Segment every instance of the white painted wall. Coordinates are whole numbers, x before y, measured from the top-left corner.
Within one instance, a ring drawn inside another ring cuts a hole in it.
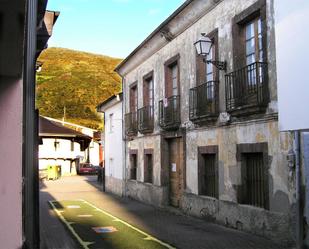
[[[309,10],[309,0],[275,0],[276,32],[276,43],[277,65],[278,87],[279,115],[279,125],[280,130],[290,130],[309,129],[308,101],[309,91],[308,76],[309,66],[308,62],[309,54],[308,44],[309,36],[308,22]]]
[[[74,168],[71,169],[69,160],[62,160],[62,158],[75,160],[77,158],[81,158],[81,162],[85,157],[85,152],[80,150],[80,144],[74,141],[74,149],[75,150],[71,151],[71,141],[69,140],[63,139],[45,138],[42,145],[39,145],[39,169],[41,170],[45,169],[50,165],[61,165],[62,171],[62,175],[76,175],[76,169]],[[59,142],[59,144],[56,151],[54,144],[55,141]]]
[[[22,97],[23,89],[21,80],[16,80],[12,78],[6,78],[2,77],[0,85],[0,244],[0,248],[11,249],[21,248],[22,242]]]
[[[100,160],[99,156],[100,150],[100,144],[98,142],[92,141],[90,144],[89,148],[90,162],[90,163],[94,165],[99,166]]]
[[[118,179],[124,179],[123,172],[123,159],[122,161],[123,155],[122,130],[122,102],[119,102],[114,105],[105,111],[105,131],[104,129],[105,137],[104,155],[105,159],[105,176],[112,177]],[[111,123],[110,119],[112,113],[112,121]],[[113,125],[111,129],[111,124]]]

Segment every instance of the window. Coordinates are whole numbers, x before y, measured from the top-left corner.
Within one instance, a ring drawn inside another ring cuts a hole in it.
[[[60,147],[60,143],[59,140],[58,142],[56,138],[54,142],[54,148],[56,152]]]
[[[113,113],[109,114],[109,124],[110,128],[109,126],[110,130],[111,134],[113,131]]]
[[[264,208],[265,204],[264,194],[265,190],[264,179],[265,178],[264,174],[263,153],[246,153],[243,155],[244,159],[244,170],[243,168],[244,176],[244,196],[243,203],[255,206]]]
[[[137,180],[137,167],[138,161],[137,154],[137,150],[131,150],[130,153],[130,179],[133,180]]]
[[[207,146],[203,147],[199,147],[198,150],[198,157],[199,179],[198,183],[199,187],[199,195],[203,195],[218,198],[218,170],[217,155],[218,147],[216,146]]]
[[[137,85],[137,84],[138,83],[136,83],[132,85],[130,89],[130,112],[135,112],[137,111],[138,103]]]
[[[144,107],[149,106],[153,106],[154,96],[154,91],[153,93],[154,88],[153,83],[153,72],[150,73],[144,77],[143,90],[143,101]]]
[[[233,49],[235,70],[252,64],[258,62],[266,62],[266,55],[267,57],[266,48],[266,36],[267,32],[266,23],[266,5],[265,0],[260,0],[239,14],[234,17],[232,30],[233,36]]]
[[[262,25],[261,18],[259,17],[254,20],[245,26],[245,30],[246,36],[245,35],[246,56],[246,61],[247,65],[249,65],[256,62],[262,62],[263,60],[263,54],[262,33]]]
[[[267,55],[267,43],[266,0],[258,0],[248,8],[234,17],[233,20],[232,30],[233,44],[233,59],[234,71],[225,75],[226,107],[227,111],[234,112],[234,115],[246,115],[261,112],[265,112],[269,99]]]
[[[243,144],[237,145],[237,161],[240,161],[241,167],[241,185],[240,190],[238,194],[239,201],[240,203],[254,206],[267,209],[269,208],[269,201],[268,172],[268,147],[267,143],[259,143],[255,144]]]
[[[153,150],[151,149],[145,149],[144,156],[144,182],[151,183],[153,183]]]
[[[172,96],[176,96],[179,95],[179,55],[177,55],[169,59],[165,64],[165,97],[168,98]]]
[[[219,75],[218,70],[213,64],[209,63],[205,63],[203,59],[203,56],[201,56],[196,53],[196,77],[197,81],[196,84],[198,86],[202,86],[198,89],[200,93],[198,93],[200,99],[207,99],[207,101],[209,101],[214,100],[216,93],[215,94],[216,88],[216,84],[214,83],[218,81],[218,77]],[[217,60],[218,58],[218,28],[206,35],[212,40],[213,44],[209,54],[207,55],[206,60],[213,61]],[[207,82],[207,87],[206,85]]]

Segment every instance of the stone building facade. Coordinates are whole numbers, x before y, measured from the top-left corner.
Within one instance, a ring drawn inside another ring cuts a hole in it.
[[[126,135],[124,164],[126,168],[126,195],[130,197],[155,206],[173,206],[188,214],[217,222],[226,226],[260,235],[283,242],[293,241],[292,222],[294,203],[294,171],[287,166],[286,155],[292,147],[292,136],[288,133],[280,133],[278,127],[277,91],[275,51],[275,34],[273,0],[188,0],[165,21],[115,69],[123,78],[123,93],[124,131]],[[211,63],[207,63],[197,54],[194,44],[199,38],[201,33],[205,33],[211,40],[213,44],[207,60],[212,61],[226,61],[227,70],[220,70]]]

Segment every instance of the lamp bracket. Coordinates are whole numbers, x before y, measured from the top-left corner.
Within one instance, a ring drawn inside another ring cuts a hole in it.
[[[210,64],[210,63],[212,64],[220,70],[226,71],[227,67],[227,65],[226,61],[222,62],[223,61],[216,61],[208,60],[205,58],[203,59],[205,63]]]

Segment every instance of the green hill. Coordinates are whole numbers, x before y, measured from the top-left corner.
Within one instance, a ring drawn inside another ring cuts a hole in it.
[[[95,107],[100,103],[112,95],[121,91],[121,78],[113,71],[116,65],[120,63],[121,59],[112,58],[107,56],[98,55],[61,48],[49,48],[42,53],[37,61],[43,62],[42,71],[37,73],[37,99],[36,103],[41,115],[61,119],[63,118],[65,108],[65,120],[71,122],[93,128],[97,129],[102,127],[102,121],[96,112]]]

